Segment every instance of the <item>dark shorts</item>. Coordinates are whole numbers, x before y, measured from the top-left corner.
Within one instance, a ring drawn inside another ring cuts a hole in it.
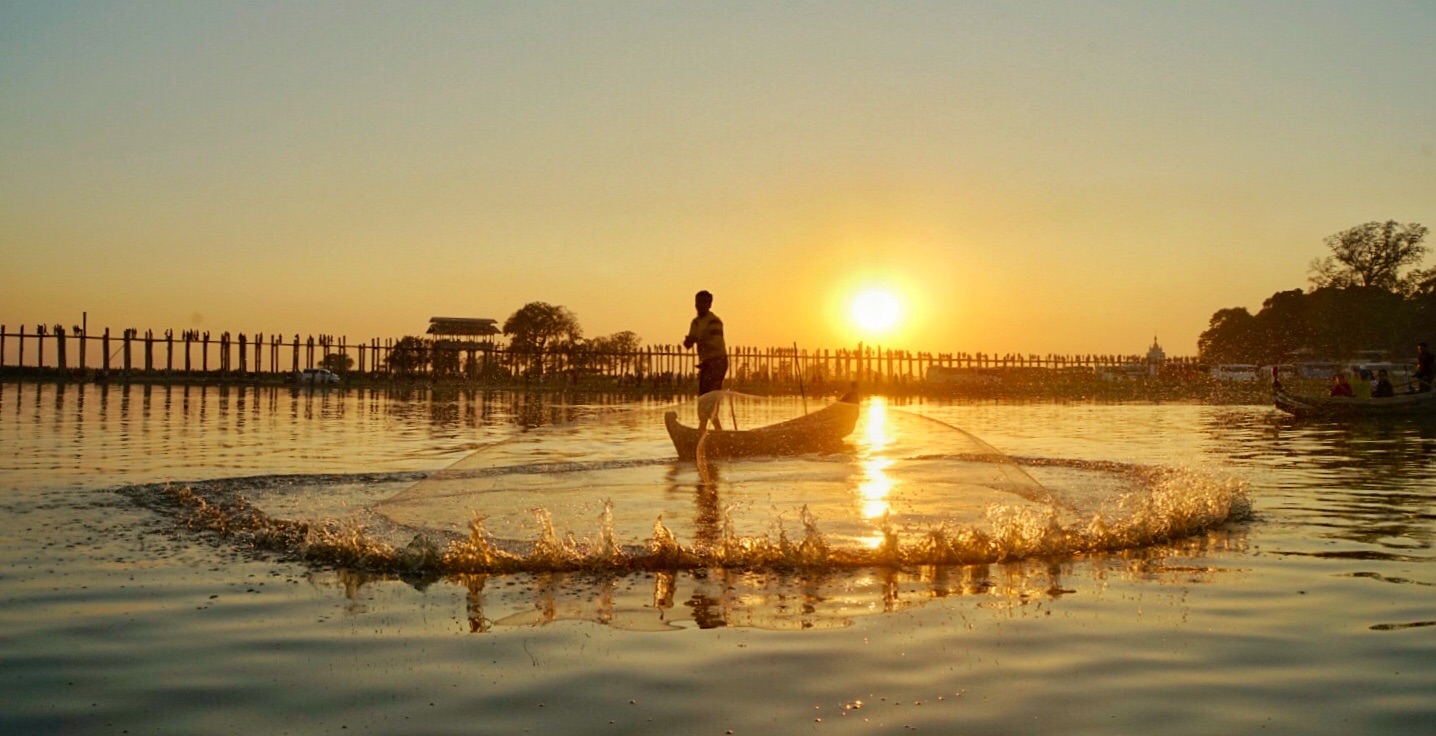
[[[722,389],[728,366],[728,359],[724,357],[710,359],[698,365],[699,381],[699,396],[708,392]]]

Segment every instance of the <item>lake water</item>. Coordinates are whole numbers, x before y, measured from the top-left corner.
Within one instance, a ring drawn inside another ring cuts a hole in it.
[[[559,400],[513,393],[415,392],[218,387],[0,384],[0,734],[16,733],[737,733],[1429,733],[1436,722],[1436,425],[1407,421],[1330,424],[1291,421],[1268,407],[1177,404],[867,402],[850,456],[720,466],[716,481],[669,457],[660,417],[671,401]],[[427,568],[402,555],[361,572],[298,558],[311,546],[255,548],[253,535],[213,530],[236,519],[174,503],[174,488],[188,488],[212,510],[241,495],[263,519],[337,520],[322,530],[359,548],[400,550],[415,535],[439,545],[463,540],[475,510],[510,569]],[[662,528],[683,553],[735,561],[730,567],[669,565],[648,552]],[[1014,462],[967,462],[990,445]],[[1136,497],[1171,503],[1121,507]]]

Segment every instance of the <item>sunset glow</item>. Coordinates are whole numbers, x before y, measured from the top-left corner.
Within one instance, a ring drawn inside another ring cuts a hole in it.
[[[898,326],[902,316],[902,304],[892,292],[880,289],[869,289],[861,293],[852,301],[851,314],[857,326],[865,336],[878,337],[888,334]]]
[[[350,343],[422,334],[434,314],[503,320],[535,300],[572,310],[588,338],[632,331],[648,346],[675,343],[687,330],[695,291],[712,291],[731,345],[889,348],[928,352],[1142,353],[1156,334],[1170,355],[1191,356],[1217,309],[1259,306],[1273,292],[1301,287],[1327,236],[1361,221],[1436,222],[1436,187],[1430,173],[1435,18],[1425,3],[1385,4],[1377,11],[1334,5],[1161,4],[843,4],[819,8],[682,4],[658,14],[642,3],[557,3],[542,12],[525,4],[459,3],[371,12],[352,3],[79,3],[0,5],[0,136],[9,143],[0,178],[0,326],[87,323],[90,329],[345,335]]]

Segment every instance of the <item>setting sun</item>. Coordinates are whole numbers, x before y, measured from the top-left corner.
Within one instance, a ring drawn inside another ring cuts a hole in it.
[[[875,335],[885,333],[893,329],[898,323],[902,315],[902,306],[898,299],[892,292],[878,289],[870,289],[859,294],[852,303],[851,314],[857,324],[864,332]]]

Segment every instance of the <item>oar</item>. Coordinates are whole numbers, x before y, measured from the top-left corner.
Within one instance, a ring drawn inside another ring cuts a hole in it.
[[[798,360],[798,347],[796,342],[794,342],[794,363],[797,368],[798,380],[805,416],[808,412],[803,378],[803,374],[801,366]]]

